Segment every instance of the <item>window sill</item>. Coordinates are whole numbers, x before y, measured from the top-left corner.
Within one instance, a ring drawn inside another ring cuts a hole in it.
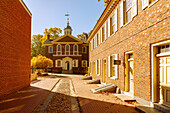
[[[156,0],[147,7],[150,8],[152,6],[157,2],[159,1],[157,0]]]
[[[97,74],[97,76],[100,76],[100,74]]]
[[[119,78],[117,77],[110,77],[110,79],[117,80]]]
[[[124,27],[128,25],[132,20],[132,18],[129,22],[122,26]]]

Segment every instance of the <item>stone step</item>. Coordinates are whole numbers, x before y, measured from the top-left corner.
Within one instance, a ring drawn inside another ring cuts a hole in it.
[[[141,113],[163,113],[157,110],[152,107],[148,106],[144,106],[140,105],[142,106],[136,106],[135,109]]]
[[[92,79],[94,80],[90,80],[86,82],[84,83],[86,84],[99,84],[100,83],[100,79]]]
[[[162,104],[156,103],[154,103],[154,108],[165,113],[170,113],[170,107],[167,106]]]
[[[92,76],[87,76],[83,78],[80,79],[83,80],[92,80]]]
[[[100,87],[94,88],[96,89],[91,89],[92,92],[95,93],[106,91],[107,92],[115,92],[117,86],[114,84],[110,83],[108,84]]]
[[[133,101],[137,101],[135,99],[131,97],[124,94],[114,94],[115,96],[125,102]]]

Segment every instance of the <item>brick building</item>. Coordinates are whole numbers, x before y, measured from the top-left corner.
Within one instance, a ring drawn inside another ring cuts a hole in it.
[[[29,86],[30,82],[30,66],[31,54],[30,56],[31,50],[31,18],[32,16],[30,12],[22,0],[0,0],[0,51],[0,97],[16,91],[27,86]]]
[[[170,26],[170,17],[169,19],[170,11],[170,4],[169,0],[110,0],[95,26],[92,32],[87,41],[91,42],[90,43],[89,62],[91,70],[90,73],[94,78],[100,78],[103,84],[112,83],[117,85],[125,94],[135,98],[139,102],[143,104],[150,105],[154,103],[162,103],[165,105],[170,106]],[[121,60],[121,65],[116,65],[116,63],[120,62]]]
[[[83,73],[87,73],[88,68],[89,50],[89,43],[86,41],[87,37],[87,36],[83,39],[81,40],[73,36],[72,35],[72,29],[69,24],[69,18],[67,24],[67,25],[64,30],[64,35],[54,40],[50,39],[50,35],[48,35],[48,39],[44,42],[45,50],[45,56],[53,60],[53,67],[49,68],[48,69],[49,72],[62,73],[74,73],[78,74]]]

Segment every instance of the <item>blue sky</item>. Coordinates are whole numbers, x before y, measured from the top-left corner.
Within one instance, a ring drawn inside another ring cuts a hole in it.
[[[92,30],[96,23],[96,20],[99,19],[100,15],[101,15],[105,8],[103,5],[104,5],[103,0],[99,2],[97,1],[99,0],[23,0],[31,12],[32,14],[32,35],[41,34],[43,34],[45,28],[56,27],[60,28],[63,30],[66,25],[67,21],[65,15],[68,12],[70,15],[70,26],[72,27],[73,31],[73,36],[77,36],[77,34],[81,34],[83,32],[87,32],[87,33],[91,30]]]

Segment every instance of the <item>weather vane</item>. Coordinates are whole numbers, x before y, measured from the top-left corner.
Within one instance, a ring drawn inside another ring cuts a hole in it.
[[[67,18],[67,23],[69,26],[69,16],[70,16],[67,12],[65,15]]]

